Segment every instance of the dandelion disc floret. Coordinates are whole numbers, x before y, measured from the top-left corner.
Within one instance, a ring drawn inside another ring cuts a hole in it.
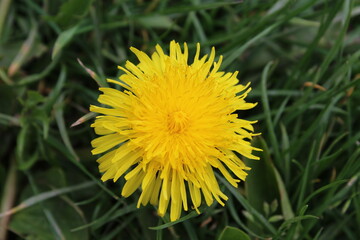
[[[183,51],[178,43],[171,41],[169,55],[164,53],[160,46],[156,46],[156,51],[150,56],[134,48],[130,48],[140,61],[137,65],[127,61],[124,68],[119,67],[124,73],[116,80],[107,81],[121,86],[123,91],[110,88],[99,88],[102,93],[97,101],[109,107],[90,106],[90,110],[100,114],[92,125],[96,133],[101,136],[92,141],[92,154],[103,154],[98,160],[100,172],[104,173],[102,177],[103,182],[112,178],[114,182],[123,176],[126,181],[121,194],[126,198],[140,188],[141,192],[137,207],[150,203],[158,207],[158,215],[163,216],[170,207],[170,218],[172,222],[179,218],[183,209],[187,211],[193,208],[197,211],[203,200],[210,206],[214,199],[222,205],[227,197],[220,189],[214,171],[219,171],[235,188],[240,180],[245,180],[247,174],[244,170],[249,170],[235,152],[250,159],[259,159],[252,154],[252,150],[261,150],[251,146],[250,141],[255,134],[252,124],[256,122],[239,119],[235,111],[253,108],[257,104],[245,102],[245,97],[252,88],[239,84],[236,73],[227,73],[219,71],[222,60],[222,56],[214,63],[215,53],[214,47],[209,56],[200,57],[200,47],[198,43],[193,63],[188,64],[188,49],[185,43]]]

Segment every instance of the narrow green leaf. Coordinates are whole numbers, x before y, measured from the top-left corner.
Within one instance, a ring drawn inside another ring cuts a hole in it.
[[[280,221],[284,219],[284,216],[280,215],[273,215],[275,216],[272,216],[269,218],[269,222],[276,222]]]
[[[13,214],[19,211],[29,207],[33,205],[54,197],[60,195],[90,187],[91,186],[95,184],[94,182],[86,182],[81,184],[69,187],[62,188],[53,190],[46,192],[44,192],[35,196],[29,198],[24,201],[17,206],[5,212],[1,213],[0,214],[0,218],[1,218],[8,215]]]
[[[105,224],[119,218],[120,217],[131,212],[136,211],[136,204],[134,203],[130,205],[126,205],[122,208],[118,209],[118,208],[122,203],[123,205],[122,201],[118,201],[111,209],[102,216],[91,222],[81,226],[72,229],[72,231],[77,231],[82,230],[93,226],[95,227],[92,228],[97,229],[101,227]]]
[[[176,224],[187,220],[195,217],[199,215],[198,214],[196,211],[193,211],[191,212],[185,216],[175,221],[166,223],[155,227],[150,227],[149,229],[155,230],[159,230],[167,228],[172,226]]]
[[[275,235],[276,231],[275,228],[269,223],[265,217],[254,208],[250,204],[247,199],[245,199],[243,195],[241,195],[239,191],[235,188],[226,180],[221,176],[219,174],[215,173],[215,174],[220,181],[225,185],[235,198],[252,216],[255,220],[260,222],[264,227],[266,229],[270,232],[274,233]]]
[[[52,60],[54,60],[61,51],[73,38],[77,32],[78,28],[79,28],[80,24],[78,24],[65,31],[60,34],[56,40],[52,53]]]
[[[58,54],[46,67],[46,68],[41,71],[40,73],[36,73],[29,76],[23,78],[19,81],[14,84],[14,85],[19,86],[27,85],[28,84],[38,81],[46,76],[56,67],[58,63],[60,58]]]
[[[64,96],[60,96],[56,104],[55,105],[55,110],[54,108],[56,121],[63,141],[66,147],[76,161],[79,161],[79,158],[76,153],[72,145],[68,134],[63,115],[63,102]]]
[[[274,167],[274,171],[276,178],[280,195],[280,203],[283,214],[285,219],[290,219],[294,217],[294,215],[289,198],[289,197],[284,184],[280,175],[278,171]]]
[[[97,74],[92,70],[84,65],[80,59],[79,58],[77,59],[78,63],[82,66],[81,67],[85,69],[85,70],[91,77],[92,78],[96,81],[100,88],[101,87],[108,87],[108,85],[107,81],[106,81]]]
[[[267,81],[269,77],[272,68],[274,64],[274,62],[269,62],[264,69],[262,74],[261,83],[261,93],[262,103],[266,119],[267,130],[269,134],[271,141],[272,146],[274,153],[274,159],[277,166],[282,166],[280,163],[283,158],[280,154],[278,140],[275,131],[275,127],[273,123],[273,121],[271,117],[269,100],[267,94]]]
[[[92,180],[96,182],[97,185],[113,198],[117,200],[120,198],[117,196],[111,191],[95,176],[91,173],[84,167],[80,161],[76,161],[74,157],[62,143],[61,141],[50,135],[49,135],[46,141],[48,143],[53,147],[63,154],[86,175]]]
[[[188,221],[184,221],[183,224],[188,234],[189,238],[189,240],[197,240],[199,239],[197,235],[197,231],[195,226]]]
[[[228,2],[216,2],[199,4],[193,5],[191,4],[178,6],[170,8],[167,8],[159,13],[166,15],[174,13],[178,13],[194,11],[209,9],[213,9],[227,6],[240,4],[239,3],[238,1],[230,1]]]
[[[38,159],[38,153],[37,149],[32,148],[34,144],[33,142],[34,136],[36,133],[31,125],[27,124],[26,124],[24,125],[23,125],[17,137],[16,154],[17,165],[19,169],[24,170],[26,170],[33,166]]]
[[[311,199],[322,192],[323,192],[328,189],[335,187],[343,183],[345,183],[348,181],[346,180],[340,180],[333,182],[318,189],[309,195],[303,202],[303,204],[308,204]]]
[[[250,240],[250,238],[246,233],[239,229],[234,227],[226,226],[220,235],[218,239],[219,240]]]
[[[279,230],[280,232],[287,228],[287,227],[291,225],[299,222],[305,220],[311,219],[315,219],[315,220],[319,219],[318,217],[311,215],[305,215],[303,216],[298,216],[285,221],[280,227]]]
[[[65,82],[67,78],[67,70],[65,66],[63,65],[62,64],[60,72],[59,77],[54,88],[53,88],[44,105],[44,109],[48,112],[53,108],[53,106],[57,100],[60,95],[60,94],[63,89]]]
[[[323,75],[328,69],[328,67],[333,59],[335,58],[337,53],[340,51],[343,46],[343,40],[347,31],[350,22],[351,16],[351,12],[353,5],[353,1],[349,0],[345,0],[344,3],[344,11],[345,21],[342,27],[341,26],[341,31],[334,45],[335,46],[332,46],[325,59],[323,60],[318,72],[314,81],[316,83],[320,80]]]
[[[277,23],[272,25],[271,25],[249,40],[245,43],[241,45],[242,46],[237,49],[233,50],[229,55],[225,57],[223,62],[222,67],[226,68],[228,66],[245,51],[245,50],[258,41],[263,38],[275,29],[278,25]]]
[[[162,15],[154,15],[150,16],[140,17],[136,19],[136,22],[146,28],[163,29],[167,29],[165,30],[171,29],[176,31],[180,31],[180,27],[174,23],[170,17]]]

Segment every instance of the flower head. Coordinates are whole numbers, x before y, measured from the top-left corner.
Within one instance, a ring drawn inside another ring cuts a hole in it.
[[[97,117],[92,126],[97,134],[101,136],[92,141],[93,154],[106,153],[98,159],[100,172],[104,172],[101,180],[105,181],[111,179],[115,182],[123,175],[126,181],[121,194],[126,198],[140,188],[142,192],[138,201],[138,207],[148,203],[157,206],[159,215],[164,216],[170,204],[170,219],[175,222],[180,216],[183,208],[186,212],[190,208],[198,209],[204,198],[207,205],[211,205],[214,199],[222,205],[227,197],[220,189],[213,169],[217,169],[226,178],[229,183],[236,187],[240,180],[245,180],[247,174],[244,170],[250,170],[234,152],[251,159],[259,159],[251,153],[257,149],[251,146],[250,141],[254,135],[252,124],[256,122],[239,119],[235,111],[253,108],[256,104],[244,102],[250,87],[238,84],[237,73],[226,73],[218,71],[222,61],[222,56],[214,63],[215,53],[214,47],[209,56],[200,57],[200,45],[198,44],[193,63],[188,65],[188,49],[185,43],[183,52],[177,42],[171,41],[169,55],[165,54],[160,46],[156,46],[156,51],[150,56],[134,48],[130,48],[140,61],[137,65],[127,61],[124,68],[118,67],[125,73],[116,80],[107,80],[120,86],[125,90],[121,91],[111,88],[99,88],[102,93],[97,101],[111,108],[91,106],[90,111],[104,114]]]

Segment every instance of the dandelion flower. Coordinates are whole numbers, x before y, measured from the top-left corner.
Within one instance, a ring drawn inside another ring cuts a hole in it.
[[[100,114],[92,125],[96,133],[101,136],[92,141],[92,154],[103,154],[98,160],[100,172],[104,173],[101,179],[105,181],[111,179],[115,182],[123,176],[126,182],[122,189],[121,196],[128,197],[140,188],[141,194],[138,200],[138,206],[150,203],[157,207],[159,216],[163,216],[170,207],[170,220],[175,221],[181,216],[182,208],[186,211],[193,208],[198,212],[203,198],[209,207],[215,200],[222,205],[228,198],[220,189],[214,170],[219,171],[232,186],[236,187],[240,180],[245,180],[247,174],[244,170],[249,170],[235,152],[250,159],[259,159],[252,154],[252,150],[261,150],[251,146],[250,141],[255,134],[252,124],[256,122],[239,119],[235,111],[252,109],[257,104],[245,102],[245,98],[250,90],[249,85],[240,85],[236,73],[227,73],[219,71],[222,60],[222,56],[214,63],[215,51],[213,47],[211,53],[200,58],[200,44],[197,44],[196,53],[192,64],[188,65],[188,49],[185,42],[183,51],[178,43],[172,40],[168,56],[157,44],[156,51],[150,56],[134,48],[130,48],[140,61],[137,65],[127,61],[124,67],[117,67],[124,72],[117,81],[108,79],[108,82],[122,86],[123,92],[112,88],[99,88],[104,93],[99,96],[98,102],[109,107],[90,106],[90,110]]]

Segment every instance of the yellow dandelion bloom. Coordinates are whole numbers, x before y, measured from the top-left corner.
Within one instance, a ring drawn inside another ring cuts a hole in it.
[[[214,199],[223,206],[227,197],[220,189],[213,169],[217,169],[226,178],[229,183],[236,187],[240,180],[245,180],[247,174],[244,170],[250,170],[234,152],[251,159],[259,159],[251,153],[257,149],[251,146],[249,142],[255,134],[252,124],[256,122],[239,119],[235,111],[253,108],[257,104],[245,102],[245,98],[250,90],[249,85],[240,85],[236,73],[227,73],[218,71],[222,61],[222,56],[214,63],[215,53],[214,47],[209,56],[200,57],[200,44],[198,44],[193,63],[188,65],[188,49],[185,43],[183,52],[177,42],[171,41],[169,55],[165,54],[160,46],[156,46],[156,51],[150,56],[134,48],[130,48],[140,61],[137,65],[127,61],[124,67],[118,67],[125,73],[116,80],[107,80],[124,88],[122,92],[112,88],[99,88],[102,93],[97,100],[110,108],[91,106],[90,111],[103,114],[97,117],[92,126],[97,134],[101,136],[92,141],[92,154],[104,154],[98,160],[100,172],[104,173],[102,177],[103,182],[112,178],[115,183],[122,175],[126,181],[121,194],[126,198],[140,188],[141,192],[137,207],[150,203],[158,208],[158,214],[163,217],[170,204],[170,219],[175,222],[181,215],[182,209],[187,210],[193,208],[197,211],[203,200],[210,206]]]

